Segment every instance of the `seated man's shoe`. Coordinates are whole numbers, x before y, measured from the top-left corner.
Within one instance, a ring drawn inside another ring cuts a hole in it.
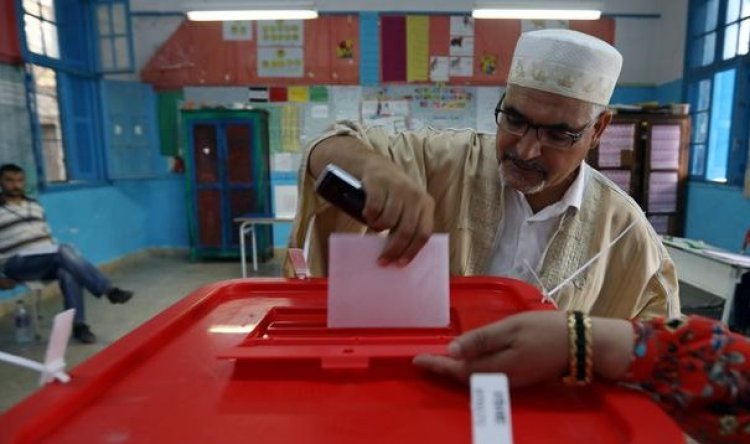
[[[97,339],[95,335],[91,331],[88,325],[83,323],[78,323],[73,325],[73,337],[80,342],[86,344],[90,344],[95,343]]]
[[[114,287],[106,293],[107,297],[112,304],[123,304],[132,298],[133,292],[121,289],[117,287]]]

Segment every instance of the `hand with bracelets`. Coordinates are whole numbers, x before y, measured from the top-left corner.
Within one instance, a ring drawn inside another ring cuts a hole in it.
[[[466,381],[470,374],[476,372],[502,372],[507,374],[512,386],[517,387],[562,378],[566,383],[583,384],[590,382],[593,376],[609,379],[618,379],[624,376],[630,363],[633,350],[634,338],[633,329],[629,321],[599,318],[592,319],[578,312],[539,311],[519,314],[469,332],[459,337],[449,345],[448,356],[421,355],[415,358],[414,364],[440,374],[451,375]]]
[[[448,356],[417,356],[414,364],[432,371],[465,380],[474,372],[502,372],[508,375],[511,385],[516,387],[555,380],[575,385],[584,385],[595,379],[627,383],[629,387],[644,391],[676,420],[688,434],[700,442],[750,443],[750,338],[731,332],[721,321],[695,316],[669,320],[657,318],[646,321],[591,318],[579,312],[557,312],[545,311],[518,314],[462,335],[448,346]]]

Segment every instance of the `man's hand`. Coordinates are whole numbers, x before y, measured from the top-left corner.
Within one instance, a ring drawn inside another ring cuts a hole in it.
[[[395,262],[399,265],[406,265],[413,259],[428,240],[433,231],[434,221],[434,199],[416,185],[413,180],[386,159],[376,156],[370,156],[363,167],[362,183],[367,195],[363,216],[369,227],[378,230],[390,230],[388,242],[379,259],[381,266]]]
[[[11,279],[2,277],[1,279],[0,277],[0,290],[8,290],[13,289],[17,285],[16,281],[15,281]]]
[[[376,230],[390,230],[389,240],[380,257],[380,264],[385,265],[395,262],[400,265],[405,265],[413,259],[431,236],[434,226],[434,201],[431,196],[417,186],[412,179],[389,160],[375,153],[360,140],[352,136],[335,136],[322,141],[311,151],[308,167],[313,177],[317,178],[328,164],[333,163],[361,180],[367,196],[364,210],[362,215],[368,226]]]

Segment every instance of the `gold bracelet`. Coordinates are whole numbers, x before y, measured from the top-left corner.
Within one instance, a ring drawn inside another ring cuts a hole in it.
[[[592,329],[592,323],[591,318],[579,311],[574,311],[568,313],[569,357],[569,373],[562,379],[566,384],[575,385],[585,385],[591,382],[593,374]]]
[[[585,378],[582,384],[589,384],[593,379],[593,349],[592,326],[592,321],[589,315],[584,315],[583,320],[585,335]]]
[[[576,323],[574,311],[569,311],[567,317],[568,340],[569,346],[569,366],[567,374],[563,378],[563,383],[570,384],[574,382],[577,368],[577,362],[576,343],[577,337],[575,325]]]

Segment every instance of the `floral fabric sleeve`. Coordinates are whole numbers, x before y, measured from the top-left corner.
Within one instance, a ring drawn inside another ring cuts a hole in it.
[[[632,321],[636,337],[634,349],[634,358],[625,382],[646,392],[668,412],[672,415],[688,434],[701,442],[750,443],[750,339],[731,332],[721,322],[696,316],[682,319],[665,320],[660,318],[649,321]]]

